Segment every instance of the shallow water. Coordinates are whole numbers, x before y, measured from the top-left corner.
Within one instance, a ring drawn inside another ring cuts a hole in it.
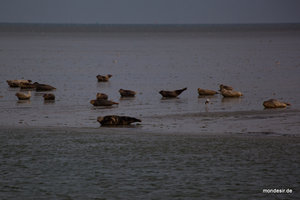
[[[177,131],[201,133],[209,131],[216,132],[268,132],[278,134],[299,134],[300,121],[299,114],[300,105],[299,101],[300,67],[299,59],[300,51],[300,38],[297,31],[269,32],[225,32],[149,33],[145,32],[109,33],[1,33],[0,66],[1,72],[0,97],[0,125],[5,126],[54,127],[100,127],[96,120],[97,116],[110,114],[127,115],[139,118],[143,121],[141,125],[141,130]],[[20,79],[20,77],[52,85],[58,89],[54,92],[57,100],[53,103],[43,103],[42,92],[34,92],[30,101],[18,101],[14,95],[19,89],[9,88],[4,81],[8,79]],[[217,90],[220,83],[231,85],[237,90],[243,92],[244,96],[238,99],[225,99],[218,95],[210,98],[212,104],[204,105],[206,98],[198,98],[197,87]],[[111,99],[121,104],[112,108],[95,108],[88,102],[95,97],[97,92],[107,93]],[[271,111],[263,109],[262,102],[272,97],[292,103],[291,108]],[[163,89],[171,90],[188,87],[187,91],[183,92],[178,99],[162,100],[159,91]],[[120,99],[119,88],[135,90],[139,93],[132,99]],[[113,74],[109,83],[98,83],[96,78],[97,74]]]
[[[299,199],[299,156],[300,105],[299,101],[300,43],[299,31],[264,32],[259,30],[250,32],[240,31],[169,32],[165,33],[160,32],[66,33],[59,32],[49,33],[0,33],[0,117],[0,195],[2,199],[200,199]],[[53,103],[44,103],[41,92],[32,92],[31,101],[17,101],[15,94],[19,89],[9,88],[4,80],[21,78],[29,79],[52,85],[58,89],[53,92],[57,100]],[[204,105],[206,98],[198,98],[197,87],[217,90],[220,83],[232,85],[235,89],[244,92],[244,97],[237,99],[225,99],[218,95],[210,98],[211,104]],[[135,126],[118,128],[100,128],[96,117],[110,114],[127,115],[140,118],[143,122]],[[112,100],[120,104],[111,108],[96,108],[89,104],[90,100],[95,98],[97,92],[107,93]],[[270,98],[276,98],[292,103],[291,107],[283,109],[265,110],[262,105],[263,101]],[[188,87],[177,99],[163,100],[158,92],[163,89],[177,89]],[[118,92],[119,88],[137,90],[137,97],[130,99],[120,99]],[[262,189],[293,189],[292,194],[264,194]],[[111,80],[106,83],[98,83],[96,78],[97,74],[113,74]]]
[[[190,134],[143,133],[135,129],[122,129],[118,131],[111,129],[86,128],[82,129],[63,128],[18,128],[12,129],[2,129],[0,133],[0,170],[1,174],[0,193],[2,199],[139,199],[143,198],[151,199],[299,199],[299,164],[300,142],[298,137],[253,136],[222,134],[208,134],[204,135]],[[263,189],[275,189],[292,189],[292,194],[267,194],[262,192]]]

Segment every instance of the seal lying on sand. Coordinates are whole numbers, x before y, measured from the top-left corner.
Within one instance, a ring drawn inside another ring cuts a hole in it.
[[[115,104],[119,104],[119,103],[108,100],[102,99],[97,100],[97,99],[95,100],[91,100],[90,103],[95,106],[111,106]]]
[[[44,100],[47,100],[45,101],[50,100],[55,100],[55,95],[50,93],[45,94],[43,96]]]
[[[109,115],[108,116],[100,117],[97,118],[97,121],[103,126],[107,126],[124,125],[128,125],[135,122],[141,122],[141,120],[136,118],[125,116]]]
[[[214,95],[218,93],[219,92],[213,91],[215,90],[210,90],[198,88],[197,91],[198,89],[198,94],[201,96],[210,95]]]
[[[97,100],[101,100],[102,99],[107,100],[108,99],[108,95],[103,93],[97,93],[96,98]]]
[[[44,84],[40,84],[36,82],[34,83],[36,86],[36,91],[49,91],[57,89],[56,88],[50,85]]]
[[[275,99],[270,99],[268,100],[263,102],[263,106],[266,108],[283,108],[287,106],[289,106],[292,104],[285,102],[281,102]]]
[[[26,94],[27,93],[21,93],[19,92],[15,94],[18,98],[20,100],[29,100],[31,96],[31,92],[30,91]]]
[[[233,90],[233,87],[221,84],[220,87],[219,91],[221,91],[223,89],[229,90]]]
[[[21,82],[22,83],[26,83],[24,84],[29,83],[31,83],[31,80],[26,80],[20,79],[22,80],[8,80],[6,81],[10,87],[20,87]]]
[[[224,97],[240,97],[244,95],[241,93],[242,92],[231,90],[227,90],[223,88],[221,91],[221,93],[223,96]]]
[[[109,80],[112,76],[113,75],[109,74],[104,76],[102,75],[98,75],[96,76],[98,80],[98,82],[105,82],[109,81]]]
[[[120,89],[119,92],[122,98],[123,97],[134,97],[136,94],[136,92],[131,90],[128,90]]]
[[[187,89],[188,88],[183,88],[183,89],[171,91],[166,91],[162,90],[159,92],[163,97],[170,98],[175,98],[181,94],[181,93]]]

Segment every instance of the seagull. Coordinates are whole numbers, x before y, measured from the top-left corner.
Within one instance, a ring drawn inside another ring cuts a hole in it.
[[[206,99],[205,104],[209,104],[210,103],[210,99]]]

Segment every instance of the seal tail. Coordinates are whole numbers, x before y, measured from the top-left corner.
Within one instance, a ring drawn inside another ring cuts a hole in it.
[[[184,88],[179,90],[174,91],[177,92],[175,93],[179,95],[180,94],[184,91],[187,90],[187,87]]]

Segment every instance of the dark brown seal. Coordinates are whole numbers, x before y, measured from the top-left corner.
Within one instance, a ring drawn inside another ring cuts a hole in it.
[[[115,104],[119,104],[119,103],[108,100],[102,99],[98,99],[100,100],[91,100],[90,103],[95,106],[111,106]]]
[[[223,90],[221,89],[229,90],[233,90],[233,87],[221,84],[220,87],[219,91]]]
[[[23,89],[32,89],[32,90],[36,89],[36,87],[37,83],[20,83],[20,88]]]
[[[56,88],[50,85],[44,84],[40,84],[36,82],[34,83],[36,86],[36,91],[49,91],[57,89]]]
[[[113,75],[109,74],[104,76],[102,75],[98,75],[96,76],[98,80],[98,82],[105,82],[109,81],[109,80],[112,76]]]
[[[278,100],[274,99],[270,99],[268,100],[263,102],[263,106],[266,108],[285,108],[286,106],[290,106],[291,104],[286,102],[282,102]]]
[[[20,84],[23,83],[31,83],[31,80],[26,80],[20,79],[22,80],[8,80],[6,81],[9,86],[12,87],[20,87]]]
[[[131,90],[128,90],[120,89],[119,92],[122,98],[123,97],[134,97],[136,94],[136,92]]]
[[[56,95],[49,93],[43,95],[44,100],[55,100],[55,96]]]
[[[181,93],[187,89],[188,88],[185,88],[181,89],[172,91],[168,91],[162,90],[159,92],[163,97],[168,98],[175,98],[181,94]]]
[[[132,123],[137,122],[141,122],[141,120],[133,117],[125,116],[109,115],[108,116],[100,117],[97,118],[97,121],[103,126],[108,126],[125,125],[130,125]]]
[[[102,99],[107,100],[108,99],[108,95],[103,93],[97,93],[96,98],[97,100],[101,100]]]

